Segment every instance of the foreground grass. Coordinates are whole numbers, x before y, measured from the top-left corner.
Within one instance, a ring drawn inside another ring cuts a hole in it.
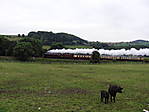
[[[46,64],[11,62],[12,63],[4,62],[0,62],[0,112],[39,112],[37,111],[44,112],[140,112],[144,108],[148,109],[147,105],[149,102],[149,64],[104,64],[96,65],[74,64]],[[99,91],[103,89],[107,89],[108,84],[116,84],[120,85],[125,88],[123,94],[118,94],[117,97],[116,103],[112,103],[106,104],[100,103],[99,98]]]

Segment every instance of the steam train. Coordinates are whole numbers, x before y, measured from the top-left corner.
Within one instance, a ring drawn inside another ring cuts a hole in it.
[[[82,60],[90,60],[91,58],[91,54],[78,54],[64,53],[45,53],[44,56],[45,58],[49,58],[62,59],[67,59]],[[105,55],[101,55],[100,58],[102,60],[110,60],[125,61],[142,61],[145,59],[143,57],[137,56],[115,56]]]

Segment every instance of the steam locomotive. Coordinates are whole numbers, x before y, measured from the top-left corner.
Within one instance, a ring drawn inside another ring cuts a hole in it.
[[[78,54],[64,53],[45,53],[44,56],[45,58],[49,58],[62,59],[67,59],[82,60],[90,60],[91,58],[91,54]],[[125,61],[142,61],[145,59],[143,57],[137,56],[115,56],[105,55],[101,55],[100,58],[102,60],[110,60]]]

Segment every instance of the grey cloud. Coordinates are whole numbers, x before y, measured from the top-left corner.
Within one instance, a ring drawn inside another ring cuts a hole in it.
[[[16,34],[22,32],[26,32],[34,30],[45,30],[59,32],[66,32],[74,34],[78,36],[82,37],[87,40],[110,41],[125,41],[137,39],[141,38],[144,39],[148,39],[149,19],[149,6],[148,8],[149,3],[148,0],[124,0],[126,1],[118,0],[14,0],[12,1],[8,0],[0,1],[1,4],[3,4],[0,8],[1,17],[0,20],[0,33],[11,34]]]

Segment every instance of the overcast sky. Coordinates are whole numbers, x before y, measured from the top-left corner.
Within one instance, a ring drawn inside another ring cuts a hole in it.
[[[80,37],[87,40],[92,41],[112,42],[123,41],[129,41],[138,39],[142,39],[149,40],[149,0],[0,0],[0,34],[15,34],[22,33],[26,34],[31,31],[52,31],[56,33],[59,32],[66,32]]]

